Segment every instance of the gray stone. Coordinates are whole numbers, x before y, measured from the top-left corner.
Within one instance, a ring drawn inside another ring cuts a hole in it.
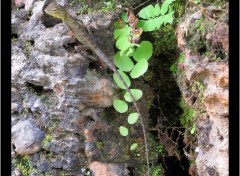
[[[16,148],[15,150],[17,153],[22,155],[27,154],[33,154],[41,150],[41,142],[44,137],[44,132],[39,129],[32,120],[23,120],[25,121],[20,121],[12,127],[12,142]]]
[[[48,172],[49,168],[50,170],[50,165],[47,161],[43,161],[39,164],[38,164],[37,168],[38,172],[42,173],[43,172]]]

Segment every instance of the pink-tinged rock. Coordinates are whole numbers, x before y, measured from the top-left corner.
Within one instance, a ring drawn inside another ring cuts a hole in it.
[[[15,7],[20,8],[24,6],[25,4],[25,0],[15,0],[15,4],[14,2],[15,6]]]
[[[94,176],[123,176],[128,174],[128,170],[124,167],[117,164],[109,163],[110,164],[104,163],[100,163],[102,162],[93,161],[95,162],[90,163],[89,167],[91,171],[92,171]]]
[[[204,104],[209,115],[211,115],[216,116],[214,115],[223,116],[228,116],[229,109],[228,108],[229,104],[228,97],[228,90],[225,90],[217,87],[211,86],[205,91],[204,102]]]
[[[218,46],[218,44],[221,44],[225,52],[228,52],[229,50],[229,34],[228,25],[224,23],[221,23],[217,24],[214,28],[214,29],[210,34],[209,32],[206,36],[206,39],[211,40],[213,46],[219,47]]]
[[[33,4],[34,4],[36,0],[25,0],[25,10],[28,11],[32,10],[33,8]]]

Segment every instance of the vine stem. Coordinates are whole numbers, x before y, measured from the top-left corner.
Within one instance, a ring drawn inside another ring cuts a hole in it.
[[[147,165],[147,176],[150,176],[150,169],[149,158],[149,154],[147,138],[146,131],[142,116],[139,109],[137,104],[134,98],[134,97],[126,83],[114,65],[114,69],[112,69],[113,71],[123,84],[126,87],[127,91],[130,95],[133,101],[134,106],[136,110],[139,115],[140,121],[140,125],[141,123],[144,138],[145,150]],[[112,66],[111,68],[113,68]]]

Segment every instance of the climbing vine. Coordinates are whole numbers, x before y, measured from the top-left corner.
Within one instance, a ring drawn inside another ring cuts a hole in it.
[[[119,72],[129,88],[132,94],[135,101],[141,100],[143,94],[142,90],[135,88],[131,88],[131,79],[135,79],[141,77],[148,69],[148,62],[151,57],[153,53],[153,44],[149,41],[140,41],[140,38],[143,32],[150,32],[156,30],[165,25],[169,23],[171,24],[173,20],[173,16],[174,12],[170,5],[174,0],[165,0],[161,5],[158,3],[154,5],[149,5],[145,7],[138,13],[138,18],[134,15],[133,11],[129,10],[121,15],[121,19],[117,20],[114,25],[114,38],[116,41],[116,46],[119,51],[115,54],[114,59],[114,63],[118,69]],[[124,113],[128,111],[128,103],[133,102],[132,97],[126,89],[126,88],[116,74],[114,74],[113,78],[119,88],[123,90],[122,97],[116,98],[113,102],[113,106],[118,113]],[[128,124],[133,125],[138,122],[141,117],[137,112],[131,112],[128,116],[127,120]],[[129,132],[128,128],[124,126],[120,126],[119,131],[122,136],[128,136]],[[139,144],[133,143],[130,148],[130,150],[135,150]]]

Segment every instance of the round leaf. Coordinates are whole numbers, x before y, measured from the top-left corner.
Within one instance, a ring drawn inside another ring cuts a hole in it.
[[[126,36],[119,38],[116,42],[116,46],[119,50],[124,51],[125,51],[130,47],[132,46],[128,39],[128,36]]]
[[[135,65],[133,69],[130,73],[130,76],[134,79],[139,77],[145,73],[147,71],[148,67],[148,63],[146,59],[143,59],[141,60]]]
[[[121,113],[125,113],[128,109],[128,104],[124,101],[117,99],[116,98],[113,102],[113,106],[117,112]]]
[[[141,90],[137,89],[130,89],[130,91],[132,94],[135,100],[136,101],[137,101],[141,98],[143,94]],[[126,92],[124,95],[125,100],[128,102],[132,102],[132,98],[130,94],[128,93],[130,92]]]
[[[137,62],[142,59],[146,59],[146,60],[150,59],[150,58],[152,55],[153,51],[153,47],[151,42],[146,41],[142,41],[140,44],[140,45],[135,51],[133,54],[134,61],[135,59]]]
[[[127,89],[119,78],[115,72],[113,75],[113,78],[118,87],[122,89]],[[129,78],[123,71],[119,70],[118,69],[119,74],[120,74],[127,85],[129,88],[131,84],[131,82]]]
[[[134,64],[130,58],[124,54],[121,57],[120,52],[117,52],[115,56],[114,57],[114,63],[120,70],[125,71],[127,72],[132,70],[134,66]]]
[[[122,126],[120,126],[119,129],[120,134],[123,136],[128,136],[128,129],[126,127]]]
[[[131,151],[136,149],[138,146],[138,144],[137,143],[133,143],[130,148]]]
[[[133,113],[129,114],[128,118],[128,122],[129,124],[133,124],[136,123],[139,118],[139,114],[137,113]]]

